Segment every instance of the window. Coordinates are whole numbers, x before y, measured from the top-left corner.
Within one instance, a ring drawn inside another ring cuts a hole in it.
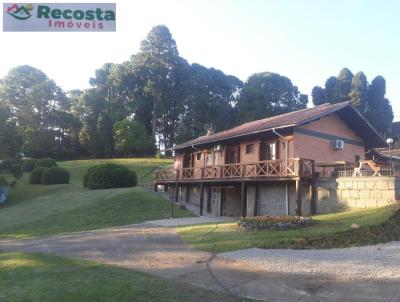
[[[360,155],[356,154],[355,157],[355,163],[358,164],[359,164],[360,159]]]
[[[264,154],[261,155],[263,155],[262,160],[276,160],[277,158],[277,145],[275,141],[273,142],[268,142],[264,144]]]
[[[200,152],[196,154],[196,158],[197,160],[201,160],[201,152]]]
[[[246,145],[246,154],[252,154],[254,151],[254,144],[250,144]]]

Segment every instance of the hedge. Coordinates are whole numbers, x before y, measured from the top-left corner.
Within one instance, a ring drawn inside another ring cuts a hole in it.
[[[70,174],[66,169],[59,167],[51,167],[53,168],[49,168],[43,172],[41,179],[41,184],[47,185],[58,184],[68,184],[70,180]]]
[[[137,176],[135,172],[128,169],[127,167],[111,163],[107,163],[90,167],[87,171],[84,177],[84,187],[88,187],[90,189],[105,189],[114,188],[133,187],[137,185]]]
[[[21,168],[23,172],[32,172],[34,168],[37,161],[36,159],[24,159],[22,162]]]
[[[42,178],[43,173],[49,169],[50,168],[42,167],[37,167],[31,172],[29,180],[30,185],[31,184],[41,184]]]
[[[42,159],[38,159],[35,164],[35,168],[40,167],[45,167],[49,168],[53,167],[57,167],[57,164],[55,160],[51,158],[40,158]]]

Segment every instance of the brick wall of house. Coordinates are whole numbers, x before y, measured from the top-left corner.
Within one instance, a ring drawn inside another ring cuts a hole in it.
[[[294,135],[287,136],[289,150],[288,151],[289,158],[301,158],[314,159],[317,163],[344,160],[350,162],[355,162],[355,156],[358,155],[360,159],[364,159],[365,148],[362,146],[345,142],[344,146],[344,150],[333,150],[332,145],[332,139],[323,138],[297,132],[296,129],[304,129],[335,136],[355,141],[362,143],[362,139],[356,135],[354,131],[347,126],[340,118],[337,114],[332,114],[297,128],[296,126]],[[225,151],[227,146],[223,145],[222,151],[216,152],[212,149],[210,150],[202,149],[194,152],[194,168],[203,167],[207,161],[208,151],[212,157],[211,164],[218,165],[225,164]],[[246,163],[258,161],[260,157],[260,146],[261,140],[244,140],[240,145],[240,163]],[[279,145],[279,158],[285,159],[285,140],[278,137],[277,142]],[[181,168],[183,165],[183,154],[178,153],[175,157],[175,168]],[[253,144],[253,152],[249,154],[246,151],[246,145]],[[199,158],[196,154],[200,154]]]
[[[255,162],[259,160],[260,142],[259,140],[252,140],[250,141],[246,141],[240,144],[240,162],[243,163]],[[253,145],[253,152],[251,153],[246,153],[246,146],[248,145]]]
[[[295,131],[293,143],[294,147],[294,157],[299,157],[303,158],[314,159],[316,163],[327,162],[338,160],[343,160],[351,162],[355,162],[355,156],[358,155],[360,159],[364,159],[365,147],[344,142],[344,150],[333,150],[332,145],[332,140],[306,135],[302,133],[299,133]],[[362,139],[357,136],[336,114],[332,114],[306,125],[297,128],[302,128],[322,133],[350,139],[355,141],[362,142]]]

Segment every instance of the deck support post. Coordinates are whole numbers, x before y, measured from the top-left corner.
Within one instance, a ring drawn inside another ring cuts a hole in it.
[[[212,209],[211,200],[212,190],[210,185],[209,185],[205,188],[207,188],[207,204],[206,209],[207,213],[212,213]]]
[[[200,186],[200,216],[203,216],[203,212],[204,196],[204,186],[203,181]]]
[[[256,183],[255,190],[254,204],[253,211],[253,216],[257,216],[258,215],[258,211],[259,195],[259,185],[260,184]]]
[[[153,191],[156,192],[158,191],[158,187],[157,183],[154,183],[153,186]]]
[[[302,214],[302,183],[301,179],[297,180],[296,181],[296,208],[295,212],[297,216],[301,216]]]
[[[172,199],[171,200],[171,218],[174,218],[174,203],[176,203],[178,199],[178,184],[176,181],[174,189],[174,195]]]
[[[317,192],[316,188],[315,169],[315,164],[313,160],[312,162],[312,170],[311,185],[311,189],[310,208],[310,214],[312,215],[316,214],[317,210]]]
[[[247,200],[247,194],[246,190],[247,188],[246,184],[243,180],[241,183],[241,215],[242,217],[246,217],[246,212]]]
[[[186,187],[186,190],[185,203],[188,202],[189,202],[190,194],[190,187],[189,183]]]

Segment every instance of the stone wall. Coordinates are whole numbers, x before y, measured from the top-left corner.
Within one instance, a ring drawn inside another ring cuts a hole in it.
[[[395,202],[400,198],[400,179],[395,177],[343,177],[339,178],[321,178],[316,182],[318,195],[317,202],[317,213],[326,213],[335,211],[346,208],[370,208],[388,205]]]
[[[257,215],[260,216],[267,215],[276,216],[287,215],[287,207],[288,206],[290,215],[295,215],[296,203],[296,195],[294,182],[288,183],[288,205],[287,205],[286,198],[286,184],[282,182],[270,182],[266,184],[260,184],[257,205]],[[247,190],[247,216],[253,216],[254,210],[254,206],[256,195],[256,185],[248,185]],[[310,211],[310,192],[308,186],[303,186],[302,191],[302,215],[309,215]]]

